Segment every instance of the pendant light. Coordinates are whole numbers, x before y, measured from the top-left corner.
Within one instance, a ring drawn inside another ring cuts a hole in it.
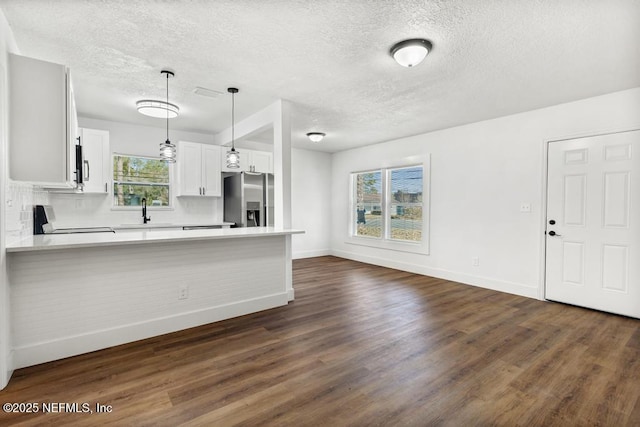
[[[226,164],[227,168],[236,169],[240,167],[240,157],[239,152],[235,150],[234,140],[235,138],[234,124],[235,122],[235,102],[234,100],[235,94],[240,91],[236,88],[228,88],[227,90],[232,96],[232,109],[231,120],[232,142],[232,146],[231,150],[227,151],[226,158]]]
[[[160,144],[160,158],[166,162],[171,163],[176,163],[176,146],[170,142],[169,137],[169,126],[170,112],[168,108],[166,111],[166,141]],[[162,70],[161,73],[166,75],[166,103],[170,105],[169,102],[169,78],[175,76],[174,72],[167,70]]]

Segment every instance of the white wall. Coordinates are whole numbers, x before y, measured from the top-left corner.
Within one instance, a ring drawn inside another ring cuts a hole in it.
[[[331,154],[301,149],[292,149],[292,228],[304,230],[306,234],[292,235],[292,254],[294,259],[326,255],[330,254],[330,232],[331,220],[330,216],[331,196],[330,188],[331,178]]]
[[[338,256],[532,297],[543,298],[543,263],[544,202],[545,141],[561,138],[634,128],[640,128],[640,88],[628,90],[566,104],[397,140],[334,154],[332,168],[332,252]],[[418,255],[349,244],[345,242],[348,233],[350,172],[370,169],[400,162],[414,155],[431,154],[430,229],[430,255]],[[520,213],[520,202],[531,203],[532,213]],[[472,257],[479,257],[480,266],[472,267]]]
[[[13,36],[2,10],[0,10],[0,231],[0,288],[0,389],[5,387],[11,375],[13,365],[11,357],[10,326],[9,322],[10,316],[10,289],[7,276],[6,257],[6,237],[5,226],[7,213],[6,204],[8,182],[8,124],[9,120],[8,103],[8,87],[7,72],[8,66],[7,62],[9,52],[18,53]]]
[[[56,227],[101,226],[108,226],[141,222],[141,211],[137,209],[130,211],[112,210],[112,198],[107,195],[75,194],[62,194],[50,193],[49,200],[56,213]],[[159,144],[166,139],[166,129],[79,117],[79,126],[83,127],[110,131],[110,152],[115,153],[157,157]],[[173,210],[155,210],[149,207],[149,215],[154,223],[165,223],[169,222],[218,223],[223,221],[222,198],[181,198],[173,197]],[[170,137],[173,143],[183,140],[192,142],[211,143],[213,135],[170,130]]]

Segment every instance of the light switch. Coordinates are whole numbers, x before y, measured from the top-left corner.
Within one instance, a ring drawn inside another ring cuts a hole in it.
[[[531,211],[531,204],[527,202],[522,202],[520,205],[520,212],[525,213],[530,213]]]

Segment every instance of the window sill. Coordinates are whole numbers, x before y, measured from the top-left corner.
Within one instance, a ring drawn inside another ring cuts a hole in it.
[[[349,244],[372,247],[380,249],[391,250],[400,252],[417,253],[415,254],[428,255],[429,253],[429,248],[427,242],[405,242],[393,240],[385,240],[376,238],[372,238],[353,236],[351,236],[344,242]]]

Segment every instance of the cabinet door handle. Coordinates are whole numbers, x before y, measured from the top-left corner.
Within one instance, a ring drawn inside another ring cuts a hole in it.
[[[86,173],[84,180],[90,180],[90,165],[88,160],[84,160],[83,162],[86,167],[85,169]]]
[[[202,196],[206,195],[206,189],[207,188],[203,187],[202,195],[204,195]]]
[[[105,193],[108,193],[108,183],[105,182]]]
[[[202,195],[202,187],[199,187],[199,194]]]

